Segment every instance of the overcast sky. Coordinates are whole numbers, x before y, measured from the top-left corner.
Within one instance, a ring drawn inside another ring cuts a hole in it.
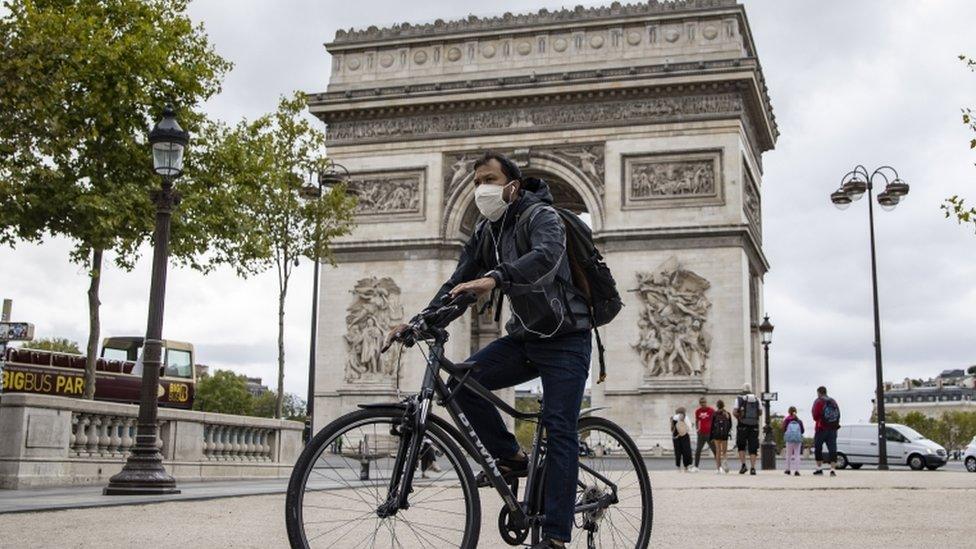
[[[764,155],[763,201],[765,252],[773,268],[766,276],[766,309],[776,327],[771,348],[772,382],[781,399],[773,408],[782,411],[791,403],[807,411],[816,386],[824,383],[839,400],[846,420],[867,419],[874,385],[873,336],[867,206],[864,199],[842,213],[827,200],[844,173],[860,162],[869,167],[892,163],[912,188],[907,200],[892,212],[877,211],[878,262],[886,378],[925,377],[976,363],[976,254],[976,237],[971,229],[945,220],[939,208],[942,198],[960,192],[976,204],[976,155],[967,148],[971,135],[960,122],[960,107],[976,105],[976,78],[956,58],[961,52],[976,55],[976,1],[817,1],[746,0],[747,11],[781,131],[776,149]],[[231,123],[272,110],[280,94],[325,90],[331,61],[322,44],[333,39],[336,29],[514,12],[575,5],[539,0],[408,2],[394,0],[350,2],[198,0],[191,5],[190,16],[203,23],[219,53],[236,64],[224,83],[224,92],[207,106],[210,113]],[[274,273],[239,281],[229,270],[206,276],[174,268],[168,282],[165,337],[196,343],[199,361],[274,382],[276,369],[276,279]],[[0,250],[0,297],[14,298],[14,319],[34,322],[38,337],[65,336],[84,344],[87,336],[86,279],[84,270],[68,262],[69,243],[52,238],[42,245]],[[109,267],[103,275],[102,335],[142,334],[145,330],[150,254],[149,249],[131,274]],[[293,278],[286,319],[286,391],[306,394],[312,266],[305,260]]]

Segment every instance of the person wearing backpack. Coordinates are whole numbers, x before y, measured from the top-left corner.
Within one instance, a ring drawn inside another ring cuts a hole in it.
[[[800,476],[799,470],[803,440],[803,435],[805,431],[802,421],[797,416],[797,410],[795,406],[790,406],[788,410],[788,414],[783,423],[784,438],[787,454],[785,474],[790,475],[792,471],[795,476]]]
[[[741,465],[739,473],[744,475],[747,470],[745,455],[748,450],[750,466],[748,468],[750,475],[756,475],[755,467],[759,446],[759,424],[761,409],[758,397],[752,393],[750,384],[746,383],[742,388],[741,395],[737,398],[733,412],[738,421],[736,432],[736,444]]]
[[[690,431],[686,416],[686,409],[683,407],[678,407],[673,415],[670,419],[670,425],[674,447],[675,463],[679,471],[688,472],[691,465],[691,454]]]
[[[732,427],[732,417],[725,408],[725,402],[720,399],[716,401],[716,409],[712,417],[711,428],[711,439],[715,448],[714,452],[717,468],[716,473],[728,473],[728,469],[725,465],[725,461],[727,449]]]
[[[825,444],[828,450],[827,461],[830,465],[830,477],[836,477],[836,469],[837,430],[840,426],[840,414],[839,407],[834,399],[827,395],[827,390],[823,385],[817,388],[817,397],[812,408],[812,413],[815,423],[814,452],[817,467],[813,475],[823,475],[823,457],[822,448]]]
[[[611,274],[593,244],[589,228],[573,213],[553,206],[553,196],[544,180],[523,176],[518,166],[504,155],[487,152],[473,164],[474,203],[482,216],[463,248],[454,274],[441,286],[425,311],[440,307],[464,291],[489,297],[482,312],[491,306],[497,322],[504,295],[511,313],[504,336],[490,343],[467,359],[477,365],[470,376],[491,391],[541,378],[544,396],[542,421],[547,433],[547,468],[544,488],[546,513],[542,526],[543,539],[535,548],[563,547],[572,533],[578,471],[578,447],[577,424],[591,358],[591,338],[596,328],[611,321],[622,305]],[[465,416],[507,479],[526,475],[527,458],[493,404],[463,387],[454,395]],[[598,332],[596,339],[603,374],[603,351]],[[491,486],[483,471],[478,477],[479,486]],[[391,329],[391,337],[403,331],[405,323]]]

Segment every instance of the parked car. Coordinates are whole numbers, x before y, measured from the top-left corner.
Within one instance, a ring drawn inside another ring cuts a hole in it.
[[[886,424],[885,436],[888,465],[907,465],[914,470],[928,469],[933,471],[948,462],[946,449],[907,426],[898,424]],[[840,468],[851,467],[858,470],[863,464],[875,464],[879,463],[878,450],[878,424],[873,424],[844,425],[838,430],[837,445],[837,463]]]
[[[963,455],[964,461],[967,471],[976,473],[976,436],[974,436],[973,440],[970,442]]]

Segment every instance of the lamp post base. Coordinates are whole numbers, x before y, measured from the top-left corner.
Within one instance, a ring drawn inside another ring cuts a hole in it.
[[[167,473],[162,464],[161,456],[156,448],[147,449],[133,448],[132,453],[129,457],[122,471],[111,478],[109,484],[103,490],[103,495],[159,495],[178,494],[182,492],[177,488],[175,479]]]
[[[764,439],[761,444],[760,453],[762,470],[776,470],[776,444],[772,436],[772,432],[770,427],[766,427]]]

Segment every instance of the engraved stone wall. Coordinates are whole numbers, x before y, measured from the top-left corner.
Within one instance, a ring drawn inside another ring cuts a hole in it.
[[[721,150],[713,151],[693,151],[662,154],[630,155],[624,158],[623,185],[624,209],[632,209],[655,207],[684,206],[694,204],[722,204],[721,173]]]
[[[653,271],[637,273],[638,291],[642,307],[638,323],[640,339],[631,346],[639,354],[647,378],[700,376],[704,373],[711,348],[711,336],[706,327],[711,302],[705,295],[711,284],[701,276],[685,268],[672,256]]]
[[[403,318],[403,308],[400,301],[401,289],[391,278],[370,277],[359,280],[351,291],[354,297],[347,310],[346,322],[347,330],[345,337],[346,353],[345,381],[352,383],[391,383],[395,381],[397,373],[395,369],[399,350],[391,348],[385,355],[380,352],[384,344],[384,340],[389,330]]]
[[[757,239],[761,242],[762,236],[761,201],[758,188],[747,165],[743,165],[744,182],[743,189],[743,210]]]
[[[744,111],[743,101],[739,93],[718,93],[720,94],[658,97],[619,101],[598,101],[574,104],[511,108],[492,110],[456,112],[363,120],[337,120],[332,122],[326,132],[330,144],[367,140],[424,139],[463,134],[504,133],[534,129],[580,128],[590,126],[605,126],[617,124],[635,124],[706,115],[741,115]]]
[[[357,217],[365,218],[366,222],[389,221],[401,221],[407,219],[424,219],[423,196],[425,184],[425,169],[405,170],[354,173],[349,176],[349,188],[357,194],[358,200],[356,211]]]

